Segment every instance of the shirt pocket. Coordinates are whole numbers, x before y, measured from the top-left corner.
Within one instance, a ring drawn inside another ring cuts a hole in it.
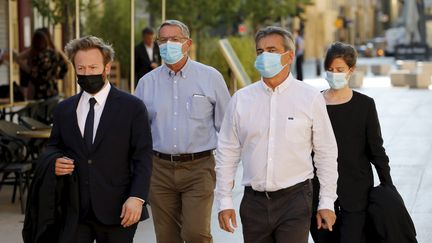
[[[203,119],[208,117],[212,115],[213,113],[213,106],[205,95],[196,95],[196,94],[191,97],[190,104],[188,105],[188,109],[190,117],[190,118],[197,119]]]
[[[310,140],[311,129],[307,120],[307,119],[292,117],[286,117],[285,126],[285,136],[288,142],[295,143],[303,143],[309,140]]]

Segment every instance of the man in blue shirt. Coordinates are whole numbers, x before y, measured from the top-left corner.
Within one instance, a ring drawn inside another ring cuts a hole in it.
[[[176,20],[167,20],[159,27],[157,40],[160,50],[161,57],[165,64],[155,69],[141,78],[136,89],[136,96],[143,100],[147,107],[153,136],[154,166],[151,182],[150,200],[157,241],[159,243],[212,242],[210,227],[211,212],[215,182],[214,161],[213,152],[217,144],[217,136],[230,96],[222,75],[215,69],[190,59],[187,54],[192,44],[188,28],[185,24]]]

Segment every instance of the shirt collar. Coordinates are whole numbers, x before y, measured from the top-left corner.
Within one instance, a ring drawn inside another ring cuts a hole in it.
[[[90,98],[94,97],[96,100],[97,104],[102,105],[106,102],[108,95],[110,91],[111,87],[110,83],[107,80],[107,83],[99,92],[94,95],[92,95],[88,93],[85,91],[84,90],[82,95],[84,100],[84,101],[88,101]]]
[[[291,72],[290,72],[288,77],[279,85],[276,87],[274,91],[264,82],[262,78],[261,77],[261,81],[263,89],[267,91],[268,92],[282,93],[283,92],[287,89],[294,80],[294,78]]]
[[[144,43],[144,46],[148,49],[153,49],[154,45],[154,43],[153,43],[149,46]]]
[[[185,64],[181,70],[176,74],[179,75],[183,78],[187,78],[189,75],[191,67],[191,64],[192,60],[190,60],[190,57],[187,57],[187,60]],[[169,68],[165,63],[162,67],[162,69],[163,71],[168,73],[169,77],[173,77],[176,76],[175,72]]]

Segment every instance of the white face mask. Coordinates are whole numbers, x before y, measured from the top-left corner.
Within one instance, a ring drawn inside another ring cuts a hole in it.
[[[348,85],[348,77],[347,79],[348,73],[336,73],[328,71],[326,71],[325,79],[326,79],[329,84],[329,85],[331,88],[336,90],[341,89],[346,86]]]

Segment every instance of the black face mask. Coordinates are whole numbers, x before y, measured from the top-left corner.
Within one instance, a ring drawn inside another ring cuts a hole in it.
[[[91,94],[95,94],[100,91],[103,87],[105,83],[105,80],[103,72],[102,74],[92,75],[77,75],[77,81],[81,88],[83,90]]]

